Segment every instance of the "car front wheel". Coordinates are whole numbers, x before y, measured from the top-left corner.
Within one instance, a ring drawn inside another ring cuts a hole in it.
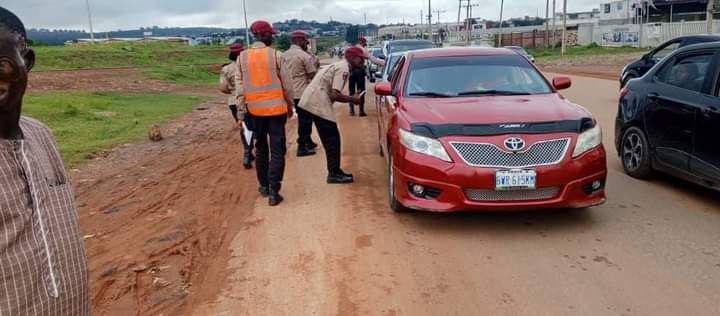
[[[624,169],[627,174],[633,177],[641,179],[647,178],[652,174],[651,157],[649,144],[643,131],[636,127],[630,127],[624,134],[622,139],[621,154],[621,158]]]
[[[388,173],[387,171],[388,177],[388,187],[389,205],[391,209],[395,212],[400,213],[406,212],[409,210],[401,204],[397,199],[396,194],[396,187],[394,171],[394,165],[393,156],[388,148]]]

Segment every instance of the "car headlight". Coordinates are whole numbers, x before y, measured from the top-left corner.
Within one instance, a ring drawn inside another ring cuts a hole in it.
[[[399,129],[400,143],[409,150],[422,154],[428,155],[442,160],[448,162],[452,162],[452,161],[444,147],[438,140],[414,134],[403,129]]]
[[[579,135],[575,149],[573,154],[573,158],[577,158],[577,157],[598,146],[602,143],[602,131],[599,123]]]

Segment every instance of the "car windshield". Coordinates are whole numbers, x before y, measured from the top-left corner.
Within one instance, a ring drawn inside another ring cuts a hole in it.
[[[403,52],[414,50],[427,49],[433,48],[433,47],[432,43],[428,42],[418,42],[414,43],[401,43],[391,44],[389,48],[389,54]]]
[[[518,95],[545,94],[553,92],[547,82],[537,70],[531,66],[525,58],[515,55],[500,55],[496,56],[472,56],[420,58],[412,61],[407,81],[406,92],[407,96],[439,97],[479,96],[488,95]]]
[[[383,50],[375,48],[377,49],[373,49],[372,52],[373,56],[378,58],[383,57],[382,51]]]

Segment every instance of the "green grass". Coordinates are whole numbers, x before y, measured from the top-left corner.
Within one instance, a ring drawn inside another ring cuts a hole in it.
[[[132,94],[88,92],[77,92],[67,93],[53,92],[29,95],[25,97],[23,113],[47,124],[53,131],[58,141],[63,159],[69,167],[77,166],[92,154],[119,144],[135,141],[146,137],[149,127],[155,124],[160,124],[192,110],[192,106],[205,100],[203,97],[154,93]]]
[[[576,56],[599,55],[626,53],[639,53],[648,51],[648,49],[644,49],[631,47],[603,47],[596,45],[590,45],[586,46],[568,47],[566,52],[566,56]],[[561,49],[559,48],[546,50],[544,49],[528,49],[528,52],[532,54],[536,59],[546,59],[561,58]]]
[[[190,84],[209,85],[217,83],[219,73],[210,69],[209,65],[219,65],[228,62],[226,48],[222,47],[198,46],[193,47],[177,43],[114,43],[108,44],[61,46],[44,46],[34,47],[37,56],[36,71],[82,69],[120,67],[143,67],[142,73],[149,77],[179,84]]]

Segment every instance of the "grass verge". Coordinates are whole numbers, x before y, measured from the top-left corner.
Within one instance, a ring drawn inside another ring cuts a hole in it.
[[[596,45],[587,45],[589,46],[568,47],[566,51],[566,56],[577,56],[600,55],[627,53],[640,53],[648,51],[648,49],[637,48],[633,47],[604,47]],[[560,47],[555,49],[527,49],[536,59],[547,59],[562,58]]]
[[[93,92],[78,92],[64,93],[52,92],[29,95],[25,97],[23,113],[47,124],[53,131],[59,145],[61,154],[68,167],[77,166],[93,154],[116,145],[141,139],[147,135],[148,129],[152,124],[160,124],[192,110],[194,105],[207,100],[203,97],[153,93],[133,94]]]
[[[36,71],[83,69],[122,67],[137,67],[142,68],[142,73],[148,77],[178,84],[203,85],[209,85],[216,84],[219,76],[219,65],[229,62],[227,58],[227,51],[225,47],[191,46],[175,43],[153,43],[119,43],[88,45],[62,46],[46,46],[34,47],[37,57]]]

